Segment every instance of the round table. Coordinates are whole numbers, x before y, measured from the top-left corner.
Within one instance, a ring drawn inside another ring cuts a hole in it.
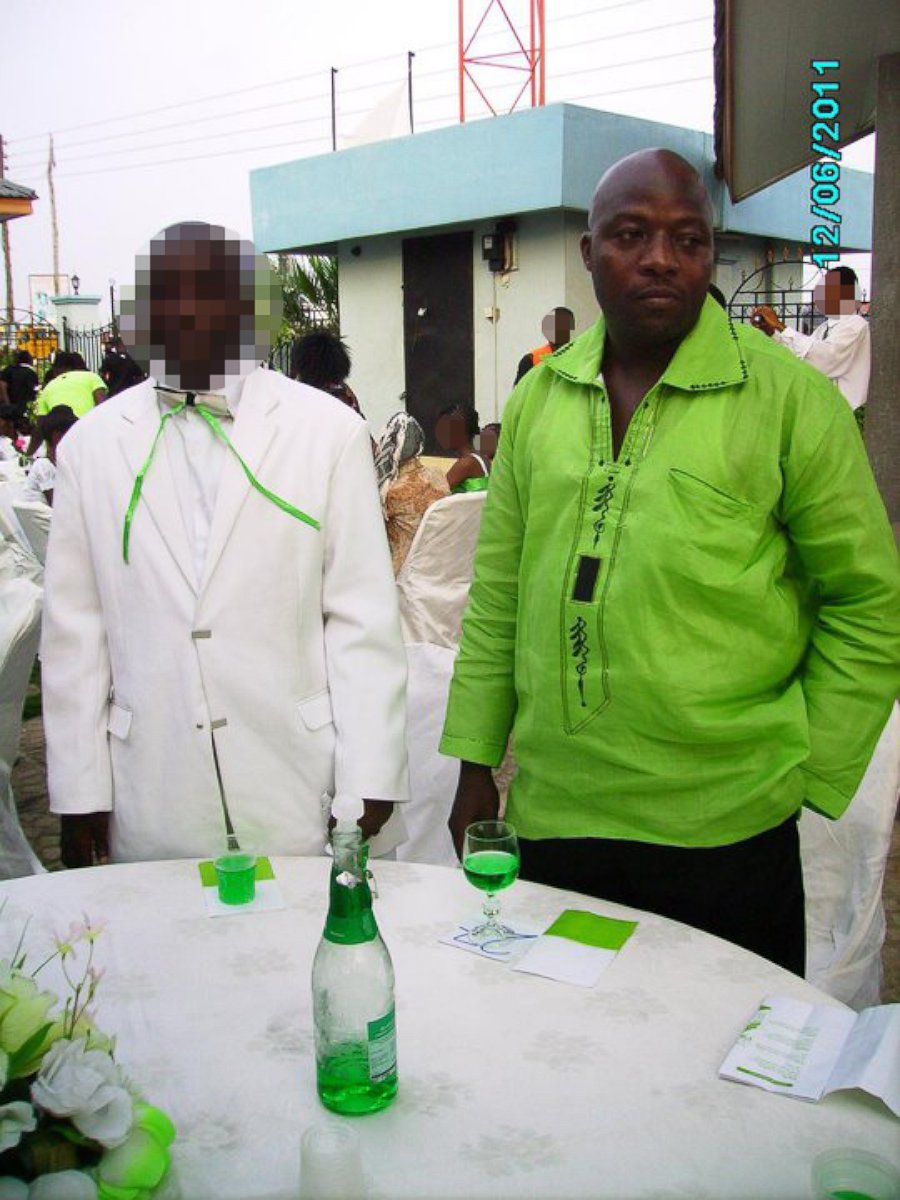
[[[538,978],[438,943],[440,936],[478,911],[479,897],[457,869],[377,861],[377,917],[395,964],[400,1092],[391,1108],[354,1121],[373,1198],[548,1198],[804,1200],[811,1195],[810,1164],[819,1151],[849,1144],[897,1160],[899,1125],[880,1102],[862,1093],[840,1093],[811,1105],[721,1080],[716,1073],[728,1049],[767,992],[834,1004],[804,981],[743,950],[683,925],[579,895],[519,882],[504,897],[504,914],[542,929],[567,906],[640,921],[636,932],[593,989]],[[63,932],[84,913],[108,926],[95,947],[97,965],[106,968],[95,1005],[99,1027],[118,1036],[118,1059],[145,1097],[171,1114],[179,1131],[168,1194],[188,1200],[286,1200],[297,1195],[300,1133],[309,1123],[342,1119],[326,1113],[316,1097],[309,974],[327,906],[328,859],[273,859],[286,910],[211,918],[206,914],[196,863],[185,861],[112,866],[28,878],[5,884],[0,955],[8,954],[28,913],[33,964],[51,930]]]

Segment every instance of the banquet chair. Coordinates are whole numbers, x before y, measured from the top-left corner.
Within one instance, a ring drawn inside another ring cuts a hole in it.
[[[0,481],[16,483],[20,483],[24,481],[26,477],[26,472],[16,459],[0,460]]]
[[[831,821],[804,809],[799,827],[806,899],[807,943],[807,981],[856,1009],[879,1004],[882,979],[881,950],[885,935],[882,887],[896,813],[900,780],[900,708],[895,705],[853,801],[839,820]]]
[[[460,641],[462,615],[467,601],[472,577],[474,555],[486,493],[478,492],[445,497],[435,502],[426,510],[397,578],[402,631],[406,643],[423,643],[455,649]]]
[[[5,502],[2,483],[0,485],[0,582],[16,578],[26,578],[37,584],[42,584],[43,569],[41,564],[34,555],[11,506]]]
[[[407,738],[409,766],[410,801],[401,805],[408,838],[397,847],[397,860],[455,866],[456,857],[447,824],[459,776],[459,761],[440,754],[438,750],[456,653],[448,647],[423,643],[406,644],[408,674],[407,681]]]
[[[24,875],[40,873],[44,870],[22,831],[10,782],[11,773],[18,751],[24,701],[38,646],[40,628],[42,589],[29,579],[18,577],[4,580],[0,589],[0,879],[6,880]]]
[[[12,508],[32,551],[41,564],[45,563],[52,511],[51,507],[46,503],[15,498],[12,502]]]

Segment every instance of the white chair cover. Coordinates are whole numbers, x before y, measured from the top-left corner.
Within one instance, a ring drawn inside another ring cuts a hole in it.
[[[425,643],[454,649],[459,645],[462,618],[472,578],[474,554],[486,492],[475,492],[446,497],[433,503],[425,513],[397,579],[402,627],[406,643]]]
[[[21,483],[26,478],[26,470],[14,459],[8,459],[6,460],[0,460],[0,481],[7,481],[17,483]]]
[[[41,564],[45,564],[52,510],[49,505],[40,501],[29,501],[17,498],[12,501],[13,510],[23,530],[32,551]]]
[[[23,705],[39,642],[42,589],[27,578],[11,578],[0,583],[0,880],[42,872],[43,868],[22,832],[10,783],[11,772],[18,753]]]
[[[854,799],[839,821],[831,821],[805,809],[799,825],[806,897],[807,939],[807,981],[856,1009],[879,1004],[882,980],[881,949],[885,935],[882,887],[895,819],[900,781],[900,710],[896,704]]]
[[[407,704],[407,733],[409,757],[410,801],[402,806],[407,830],[407,840],[397,847],[397,860],[455,866],[457,861],[447,824],[458,781],[459,762],[438,753],[456,652],[448,647],[418,643],[406,645],[408,669]]]
[[[43,569],[41,564],[34,555],[11,507],[6,507],[1,484],[0,485],[0,584],[7,580],[26,578],[37,584],[42,584]]]

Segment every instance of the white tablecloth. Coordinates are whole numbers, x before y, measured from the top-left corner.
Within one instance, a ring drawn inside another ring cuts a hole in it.
[[[519,882],[504,897],[504,912],[542,927],[567,906],[641,920],[636,933],[593,990],[536,978],[437,943],[440,933],[476,912],[480,900],[457,869],[376,862],[378,919],[396,966],[400,1093],[390,1109],[355,1121],[373,1197],[598,1198],[789,1200],[811,1197],[810,1165],[817,1152],[853,1145],[898,1160],[900,1127],[879,1102],[860,1093],[835,1094],[814,1106],[720,1080],[716,1069],[762,997],[770,992],[833,1003],[803,981],[733,946],[675,923],[596,900]],[[8,953],[22,917],[32,912],[31,947],[51,928],[63,933],[83,912],[109,925],[96,946],[97,962],[106,969],[97,1001],[98,1024],[118,1037],[118,1058],[148,1099],[169,1112],[178,1126],[172,1194],[187,1200],[254,1200],[297,1195],[299,1134],[312,1122],[336,1119],[319,1106],[315,1086],[309,971],[326,912],[328,860],[275,859],[274,866],[289,907],[285,911],[210,919],[205,912],[195,863],[177,862],[107,867],[18,880],[0,886],[7,899],[0,954]]]

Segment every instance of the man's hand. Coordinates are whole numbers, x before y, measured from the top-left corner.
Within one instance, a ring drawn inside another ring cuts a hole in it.
[[[497,819],[499,811],[499,795],[490,767],[464,761],[461,764],[459,781],[452,811],[448,823],[457,855],[461,861],[465,829],[475,821]]]
[[[771,338],[775,331],[782,331],[786,327],[771,307],[767,305],[755,307],[750,318],[752,325]]]
[[[63,865],[68,868],[87,867],[106,864],[109,856],[108,833],[110,812],[103,811],[83,814],[62,814],[60,820],[60,855]]]
[[[357,822],[363,833],[363,837],[367,840],[375,836],[381,829],[393,812],[394,806],[391,801],[373,800],[366,799],[364,803],[364,814]]]

